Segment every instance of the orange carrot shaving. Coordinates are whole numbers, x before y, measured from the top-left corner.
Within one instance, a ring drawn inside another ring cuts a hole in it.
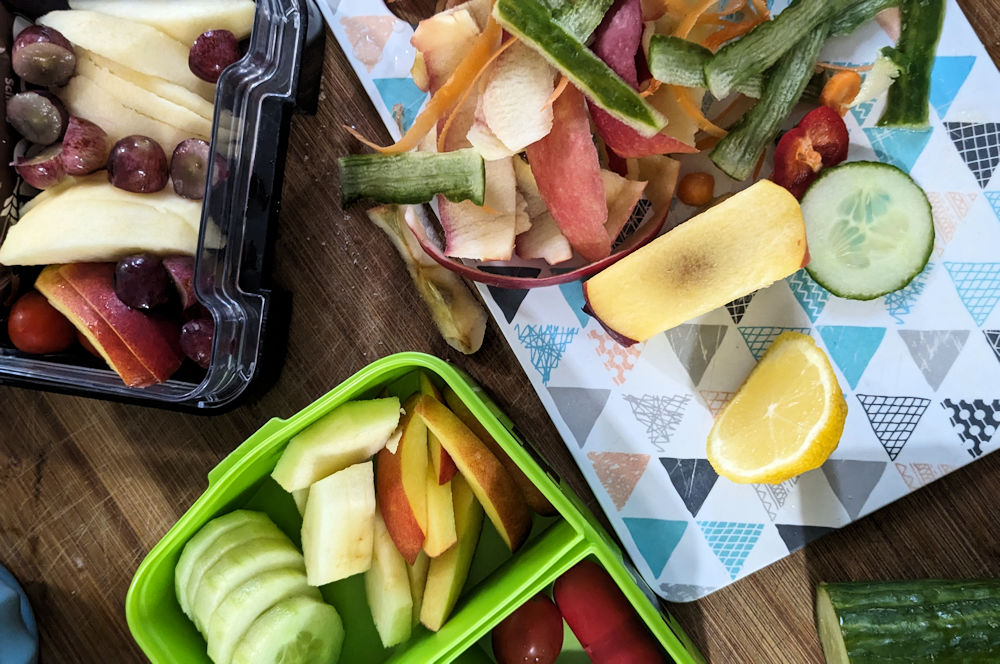
[[[716,12],[709,12],[702,15],[702,21],[715,20],[723,19],[723,17],[731,15],[745,8],[747,4],[747,0],[734,0]]]
[[[656,94],[662,85],[662,82],[654,78],[649,81],[648,87],[640,92],[640,96],[645,98]]]
[[[751,181],[756,182],[761,171],[768,151],[764,150],[758,160],[752,175]]]
[[[817,62],[817,68],[835,71],[842,71],[865,72],[872,70],[872,65],[849,66],[826,62]]]
[[[825,84],[820,95],[820,103],[836,111],[843,117],[846,113],[850,104],[857,96],[861,89],[862,79],[859,73],[849,70],[842,70],[833,75]]]
[[[734,24],[729,25],[720,30],[713,33],[705,39],[702,45],[714,52],[724,44],[736,38],[744,35],[758,25],[768,20],[761,16],[754,16]]]
[[[676,99],[682,111],[690,117],[700,129],[713,136],[723,137],[729,133],[725,130],[708,120],[697,106],[689,94],[687,89],[680,86],[670,85],[669,88]]]
[[[366,145],[384,154],[395,154],[408,151],[415,147],[437,123],[440,118],[448,109],[452,108],[459,97],[467,95],[484,68],[494,57],[494,45],[502,33],[502,28],[491,16],[484,30],[476,39],[472,47],[446,82],[431,98],[422,112],[418,115],[413,124],[400,140],[389,146],[381,147],[364,138],[355,131],[348,128],[348,131]]]
[[[559,80],[552,93],[539,110],[543,110],[548,107],[552,106],[556,100],[560,97],[568,85],[569,81],[565,75],[561,75]]]
[[[464,104],[472,90],[476,87],[475,84],[488,67],[510,46],[519,40],[515,37],[511,37],[498,48],[482,65],[467,83],[467,86],[453,107],[439,134],[437,144],[439,153],[444,151],[445,141],[447,135],[459,111]],[[490,21],[495,23],[491,17]]]
[[[713,6],[717,4],[717,0],[704,0],[701,4],[687,14],[681,21],[675,30],[674,35],[678,37],[686,39],[701,17],[706,12]]]

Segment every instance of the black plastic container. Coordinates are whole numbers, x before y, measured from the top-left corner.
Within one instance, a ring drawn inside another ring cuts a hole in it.
[[[273,239],[279,212],[290,120],[294,109],[315,112],[323,53],[324,25],[315,7],[309,0],[256,0],[257,12],[246,56],[228,69],[218,81],[212,137],[213,168],[224,167],[229,174],[206,193],[196,265],[196,294],[215,320],[215,337],[211,363],[206,372],[188,363],[169,381],[146,388],[128,388],[114,371],[84,351],[48,356],[29,356],[18,351],[0,333],[0,383],[184,410],[209,411],[232,406],[250,391],[259,392],[276,378],[281,368],[290,308],[290,295],[271,283],[269,276]],[[3,2],[4,9],[34,18],[38,13],[66,7],[62,2],[14,2]],[[218,226],[224,242],[205,244],[205,229],[210,222]],[[17,268],[22,292],[29,288],[38,270]],[[0,174],[1,199],[9,194],[13,179],[9,173]],[[12,150],[10,137],[1,136],[3,152]],[[9,39],[11,24],[0,26],[0,33]],[[10,67],[6,48],[0,66]],[[7,225],[5,218],[0,221],[0,238]]]

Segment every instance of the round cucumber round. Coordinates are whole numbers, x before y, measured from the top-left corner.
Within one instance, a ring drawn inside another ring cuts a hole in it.
[[[232,664],[331,664],[338,661],[344,637],[344,630],[340,616],[332,606],[308,597],[297,596],[279,602],[265,612],[254,622],[243,636],[232,657]]]
[[[233,530],[251,523],[261,525],[270,520],[262,513],[245,510],[237,510],[228,514],[215,518],[204,525],[185,545],[175,569],[175,591],[179,604],[186,615],[191,616],[191,604],[187,589],[191,577],[199,569],[198,562],[204,553],[212,549],[216,540],[224,534]]]
[[[244,544],[230,550],[210,567],[205,569],[197,586],[196,594],[191,597],[193,620],[200,631],[204,631],[207,620],[222,601],[230,592],[256,575],[268,570],[285,567],[295,567],[305,572],[303,556],[285,536],[279,538],[267,537],[248,541]]]
[[[905,172],[889,164],[859,161],[825,169],[804,195],[801,203],[811,260],[806,269],[815,281],[835,295],[849,299],[870,300],[905,287],[926,266],[932,250],[935,236],[931,208],[925,193]]]
[[[308,585],[305,574],[300,568],[288,567],[262,572],[231,591],[207,619],[205,635],[208,647],[208,656],[217,664],[228,664],[240,640],[252,624],[267,610],[282,600],[295,596],[311,597],[317,600],[321,597],[317,589]]]

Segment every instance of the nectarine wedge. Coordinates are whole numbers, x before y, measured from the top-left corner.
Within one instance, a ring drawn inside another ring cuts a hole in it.
[[[428,431],[428,446],[431,462],[439,484],[444,484],[450,480],[458,470],[449,454],[444,450],[436,436]],[[427,375],[421,371],[419,375],[420,394],[432,396],[439,401],[443,400],[440,392]]]
[[[423,421],[412,413],[412,404],[415,399],[411,398],[406,405],[407,412],[402,421],[402,435],[395,453],[384,447],[377,455],[376,490],[379,497],[379,508],[389,534],[406,562],[412,566],[423,547],[427,527],[427,485],[426,481],[428,465],[427,446],[427,428]]]
[[[427,478],[427,528],[425,540],[423,546],[424,552],[431,557],[437,557],[454,545],[457,538],[456,531],[451,481],[439,485],[432,468],[428,467]]]

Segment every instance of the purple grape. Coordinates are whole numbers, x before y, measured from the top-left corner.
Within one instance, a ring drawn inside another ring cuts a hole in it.
[[[41,91],[28,91],[13,95],[7,102],[6,112],[8,121],[20,135],[29,141],[41,145],[49,145],[59,140],[67,126],[68,114],[62,102],[55,96],[50,93]]]
[[[22,158],[12,163],[18,174],[30,185],[38,189],[46,189],[60,182],[65,176],[65,170],[61,160],[62,146],[61,142],[47,147],[35,156],[28,158]]]
[[[169,303],[173,286],[170,276],[159,257],[146,254],[139,254],[124,258],[117,263],[114,274],[114,290],[120,301],[132,308],[147,311]]]
[[[32,25],[22,31],[16,38],[12,47],[11,60],[13,71],[26,82],[47,87],[59,87],[65,85],[75,73],[77,60],[71,43],[57,30],[44,26]]]
[[[136,193],[154,193],[164,189],[169,178],[169,171],[167,158],[161,146],[154,140],[148,137],[139,135],[132,135],[121,139],[113,147],[107,160],[108,178],[113,186]]]
[[[210,144],[202,139],[190,138],[178,144],[172,155],[170,167],[170,175],[175,192],[182,197],[195,200],[201,200],[204,196],[210,152]]]
[[[74,175],[86,175],[94,172],[104,167],[108,160],[110,141],[105,131],[97,125],[89,121],[72,115],[69,119],[63,141],[62,163],[67,174]]]
[[[211,317],[192,319],[181,327],[180,342],[181,348],[185,355],[204,369],[208,368],[210,364],[214,334],[214,322]]]
[[[239,43],[234,34],[227,30],[210,30],[199,36],[192,45],[189,54],[189,68],[197,77],[211,83],[216,83],[224,70],[229,66],[240,59]]]

